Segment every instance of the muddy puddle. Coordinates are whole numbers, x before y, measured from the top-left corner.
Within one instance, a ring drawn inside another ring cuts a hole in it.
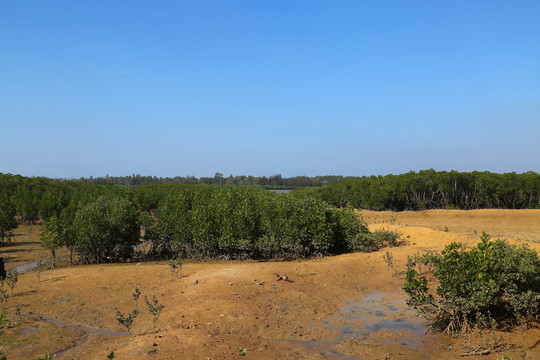
[[[21,336],[22,335],[25,335],[33,333],[41,332],[42,330],[43,329],[31,328],[25,328],[20,331]]]
[[[127,337],[132,335],[128,333],[120,331],[112,331],[104,329],[97,329],[73,323],[61,321],[47,315],[35,313],[31,313],[24,316],[30,318],[47,322],[54,325],[71,328],[75,329],[80,336],[74,345],[59,352],[55,355],[55,359],[68,358],[70,352],[82,346],[88,342],[90,338],[89,335],[105,335],[120,336]],[[20,335],[25,335],[40,332],[43,330],[39,328],[25,328],[20,331]]]
[[[362,348],[376,344],[383,346],[390,344],[422,354],[427,354],[427,344],[432,344],[434,336],[424,334],[426,330],[423,320],[415,315],[414,311],[408,308],[405,302],[405,295],[397,293],[370,292],[359,298],[348,301],[340,308],[340,313],[329,318],[319,323],[310,324],[310,327],[321,327],[331,331],[335,335],[330,338],[322,339],[313,339],[309,341],[295,341],[295,343],[309,348],[331,358],[340,359],[362,359]]]

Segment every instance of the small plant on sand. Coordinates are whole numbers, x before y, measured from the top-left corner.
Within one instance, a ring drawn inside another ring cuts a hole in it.
[[[177,278],[179,273],[181,274],[183,262],[179,259],[175,259],[177,260],[169,260],[168,264],[171,272],[172,279],[176,278],[176,276]]]
[[[38,360],[51,360],[55,358],[57,356],[55,355],[46,354],[44,357],[39,357]]]
[[[1,330],[3,329],[5,325],[3,325],[7,322],[6,318],[6,314],[2,313],[0,315],[0,334],[2,334]]]
[[[240,347],[239,350],[239,356],[243,357],[246,356],[247,352],[247,349],[245,348]]]
[[[134,292],[132,293],[132,297],[135,302],[137,308],[139,307],[138,305],[138,301],[140,297],[141,293],[139,287],[139,285],[136,285]]]
[[[111,360],[115,358],[115,355],[113,350],[107,357],[107,359]]]
[[[139,312],[139,308],[134,309],[131,313],[127,314],[127,316],[125,315],[117,309],[116,310],[116,318],[119,323],[127,329],[129,334],[131,335],[131,327],[132,329],[134,319],[138,316]]]
[[[35,270],[34,270],[37,274],[38,282],[40,282],[41,275],[42,273],[46,268],[46,264],[41,258],[36,264]]]
[[[155,330],[156,328],[156,324],[161,312],[165,305],[159,304],[159,302],[155,295],[152,300],[151,302],[146,295],[145,295],[144,299],[147,306],[147,309],[153,317],[153,325]]]
[[[0,288],[0,300],[2,311],[3,312],[5,311],[5,307],[7,303],[9,296],[6,289],[5,291],[3,288],[4,287]]]
[[[9,272],[6,278],[6,282],[9,287],[10,287],[11,291],[11,295],[13,296],[14,291],[14,287],[15,287],[18,281],[18,274],[17,270],[13,270],[12,272]]]
[[[387,250],[385,254],[383,255],[383,259],[387,265],[387,266],[389,270],[393,270],[396,274],[397,272],[397,268],[394,262],[394,258],[392,253],[391,252]]]

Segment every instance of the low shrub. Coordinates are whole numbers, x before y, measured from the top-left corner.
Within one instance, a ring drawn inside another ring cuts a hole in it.
[[[431,327],[450,334],[470,331],[473,327],[484,328],[522,323],[529,324],[540,319],[540,260],[536,252],[525,245],[514,245],[502,240],[491,241],[489,235],[484,232],[477,246],[469,250],[459,243],[451,243],[440,253],[430,253],[409,261],[404,288],[409,297],[407,304],[413,307],[428,320]],[[421,263],[427,271],[421,274],[417,269]]]
[[[397,246],[399,239],[402,235],[402,233],[385,229],[378,229],[373,232],[369,235],[375,247],[380,248],[389,246],[390,247]]]
[[[396,246],[402,234],[400,232],[383,229],[379,229],[372,232],[359,232],[355,237],[351,239],[350,246],[353,251],[369,252],[376,251],[384,247],[391,246]]]
[[[101,196],[94,201],[80,207],[75,214],[72,227],[74,239],[74,247],[79,254],[81,262],[96,263],[128,258],[132,256],[133,248],[139,241],[140,234],[139,217],[139,212],[131,202],[122,198],[108,198]]]

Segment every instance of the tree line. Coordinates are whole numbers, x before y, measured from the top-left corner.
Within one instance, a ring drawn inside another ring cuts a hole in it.
[[[71,258],[83,263],[96,263],[130,259],[142,239],[151,246],[151,254],[160,257],[223,258],[292,258],[331,254],[357,250],[368,250],[376,246],[365,225],[352,209],[338,210],[319,200],[280,195],[255,187],[174,184],[146,185],[136,187],[94,184],[76,181],[58,181],[42,178],[29,178],[0,173],[0,228],[9,232],[15,228],[14,219],[25,223],[41,222],[41,241],[55,257],[57,247],[66,247],[70,252]]]
[[[203,177],[197,178],[194,176],[159,177],[151,176],[142,176],[139,174],[135,174],[127,176],[111,176],[107,175],[103,177],[82,177],[78,180],[89,183],[104,184],[127,185],[135,186],[142,185],[171,184],[192,184],[242,186],[259,186],[269,188],[286,188],[309,187],[318,187],[338,183],[347,177],[338,175],[318,176],[312,177],[300,176],[285,178],[278,174],[267,177],[266,176],[258,177],[242,175],[224,177],[224,174],[217,172],[214,177]]]
[[[513,173],[468,172],[424,170],[417,172],[411,172],[399,175],[373,176],[345,180],[325,187],[314,189],[303,189],[295,190],[296,196],[317,198],[335,206],[341,207],[348,204],[356,208],[375,210],[391,210],[395,211],[435,209],[471,209],[500,208],[511,209],[540,208],[540,174],[533,172],[528,172],[520,174]]]
[[[540,175],[534,172],[500,174],[485,172],[459,173],[428,170],[399,175],[376,176],[344,180],[339,183],[319,188],[307,188],[296,190],[290,195],[278,195],[259,187],[175,184],[124,186],[42,178],[29,178],[18,175],[0,174],[0,237],[2,242],[10,240],[18,223],[42,223],[42,243],[51,250],[54,257],[56,247],[64,246],[81,262],[115,261],[129,258],[140,241],[142,233],[156,256],[243,258],[247,257],[264,258],[274,257],[291,258],[373,249],[377,242],[351,208],[379,210],[418,210],[436,208],[540,208]]]

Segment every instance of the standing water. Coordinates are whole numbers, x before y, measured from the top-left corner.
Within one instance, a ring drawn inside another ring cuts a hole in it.
[[[381,343],[394,343],[424,353],[425,341],[429,337],[425,335],[426,327],[421,320],[406,305],[404,296],[398,293],[370,292],[360,298],[348,301],[340,309],[340,313],[329,318],[319,324],[312,324],[311,327],[322,326],[338,335],[327,339],[314,339],[310,341],[295,341],[296,344],[303,345],[326,356],[337,359],[348,359],[359,358],[356,356],[350,356],[339,351],[339,345],[349,339],[364,341],[375,341]]]

